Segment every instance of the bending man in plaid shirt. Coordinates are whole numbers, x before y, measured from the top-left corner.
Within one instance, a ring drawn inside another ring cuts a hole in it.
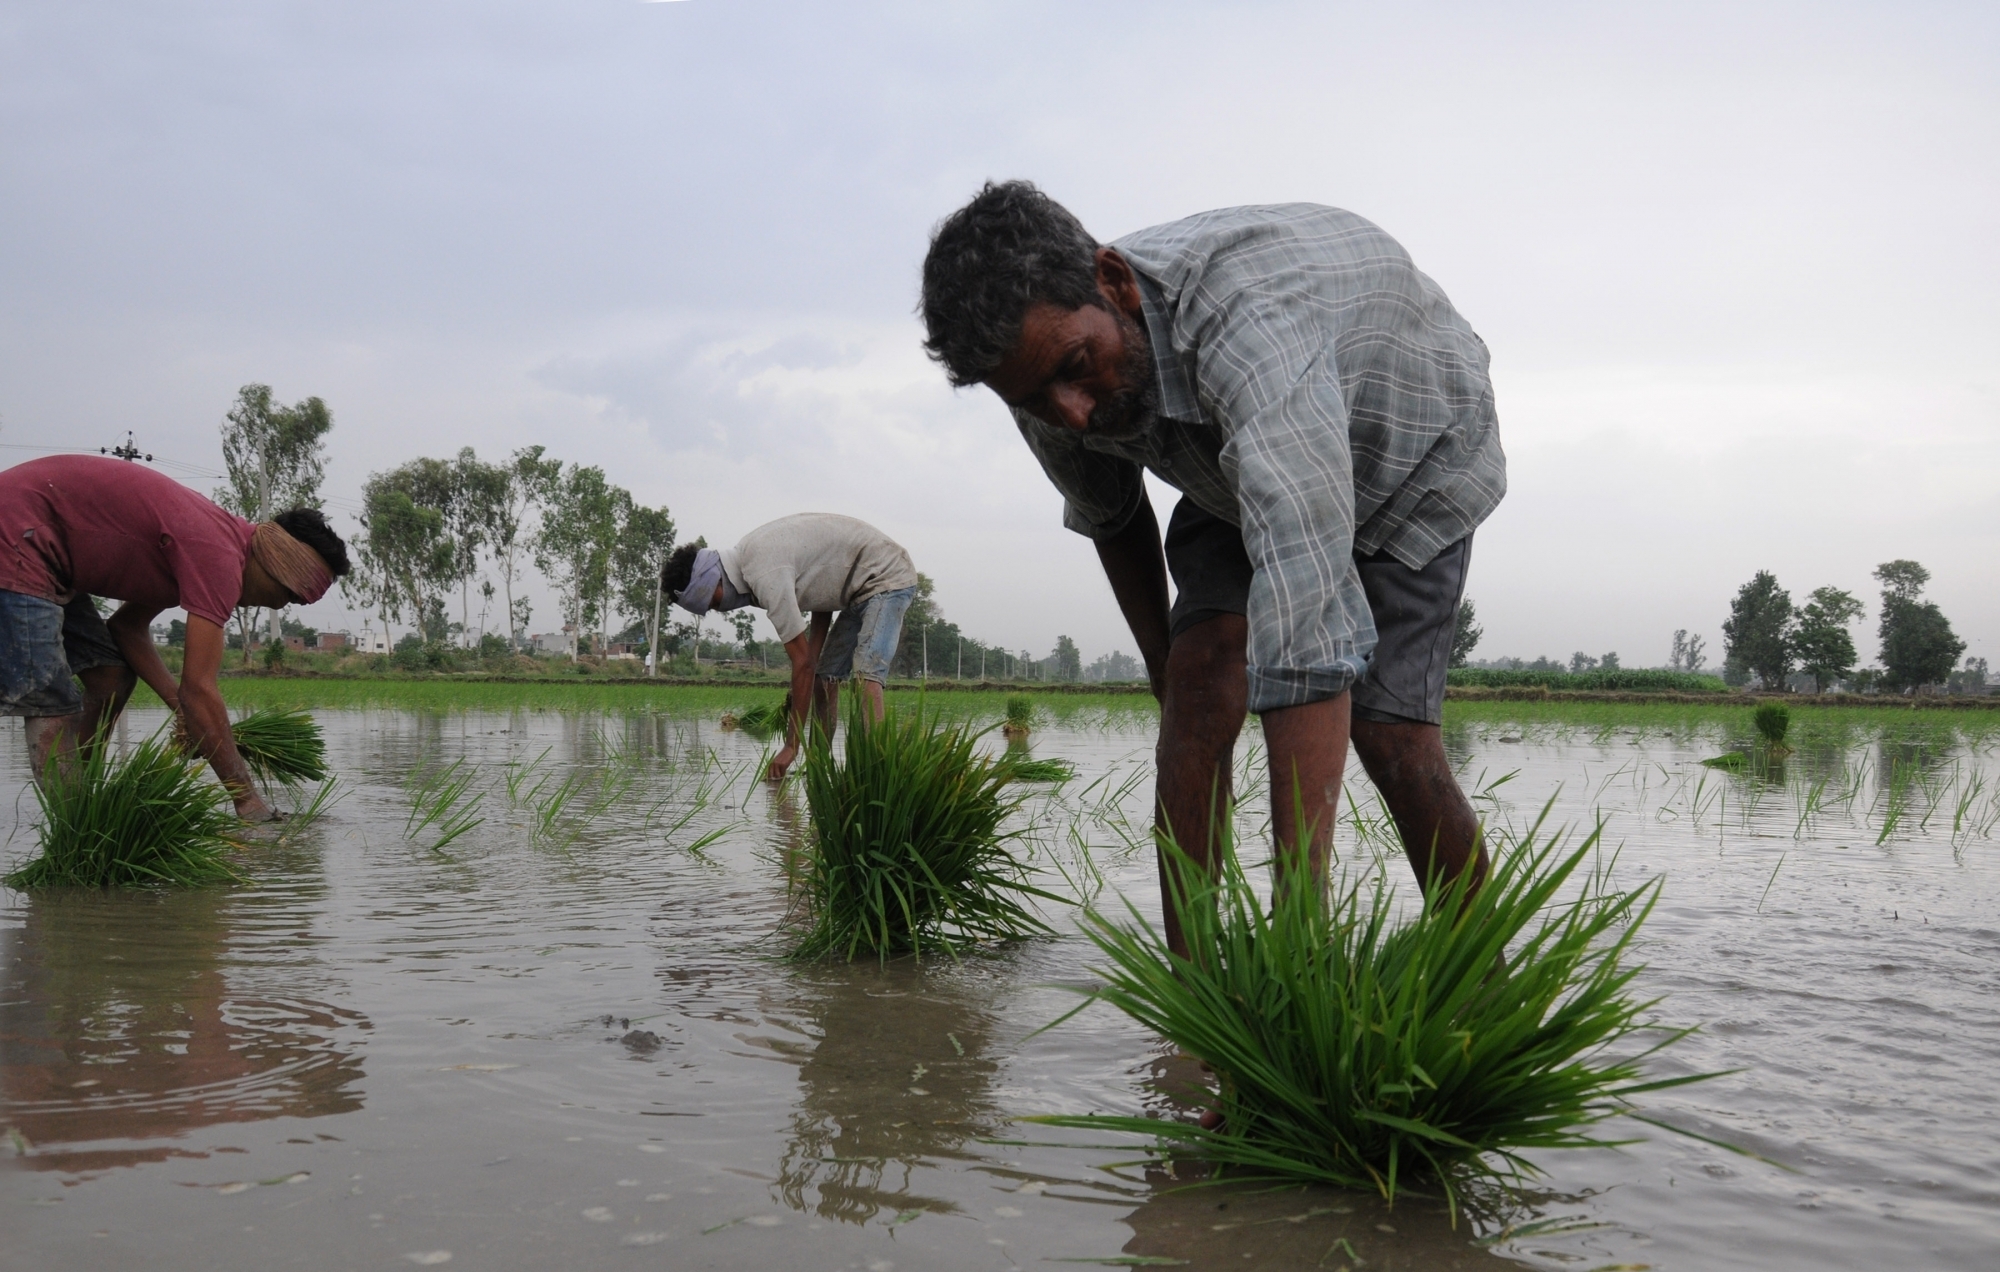
[[[1387,803],[1419,879],[1442,880],[1487,869],[1474,815],[1441,746],[1444,679],[1474,531],[1505,494],[1505,472],[1483,342],[1394,239],[1358,215],[1300,203],[1213,211],[1099,245],[1067,210],[1024,181],[989,186],[935,230],[922,274],[926,347],[956,385],[986,384],[1007,403],[1027,444],[1066,501],[1065,525],[1092,539],[1161,703],[1158,812],[1185,850],[1212,869],[1213,823],[1230,791],[1230,758],[1247,710],[1260,714],[1270,759],[1275,834],[1295,844],[1303,807],[1314,872],[1323,874],[1349,740]],[[1140,469],[1182,491],[1162,540]],[[1166,907],[1169,941],[1186,952],[1171,893]]]

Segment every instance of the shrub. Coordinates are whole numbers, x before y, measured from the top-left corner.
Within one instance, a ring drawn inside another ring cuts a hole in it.
[[[200,776],[200,764],[161,736],[147,739],[122,758],[112,758],[107,743],[66,770],[53,760],[35,791],[43,815],[38,831],[41,855],[4,877],[5,884],[18,889],[64,886],[109,888],[160,885],[197,885],[241,880],[226,860],[238,823],[227,791]]]
[[[889,709],[881,721],[867,724],[859,692],[849,692],[843,711],[845,728],[839,749],[824,731],[815,731],[804,755],[804,784],[813,827],[798,889],[807,926],[791,952],[794,958],[919,953],[941,949],[955,956],[961,944],[1050,932],[1023,904],[1031,897],[1062,900],[1025,882],[1026,868],[1008,849],[1015,832],[1002,833],[1001,824],[1020,802],[1004,790],[1014,776],[1006,762],[978,754],[975,731],[965,724],[946,724],[921,704],[910,710]]]
[[[1231,852],[1215,882],[1170,846],[1192,959],[1173,954],[1133,908],[1131,925],[1086,910],[1085,931],[1111,964],[1096,995],[1209,1065],[1220,1080],[1221,1125],[1215,1129],[1152,1118],[1099,1115],[1038,1118],[1048,1124],[1139,1132],[1206,1158],[1225,1174],[1288,1178],[1375,1189],[1390,1200],[1416,1176],[1437,1182],[1451,1198],[1465,1181],[1532,1174],[1525,1150],[1606,1145],[1591,1128],[1628,1108],[1631,1096],[1711,1076],[1643,1081],[1641,1061],[1689,1031],[1670,1032],[1649,1048],[1630,1049],[1652,1003],[1633,999],[1628,951],[1657,894],[1656,884],[1620,894],[1595,870],[1572,901],[1557,897],[1597,846],[1597,833],[1565,852],[1553,836],[1536,842],[1539,826],[1469,896],[1467,877],[1433,890],[1432,903],[1399,925],[1384,872],[1355,873],[1331,888],[1284,887],[1266,910]]]
[[[1719,677],[1696,673],[1636,669],[1630,670],[1571,672],[1464,668],[1454,668],[1447,671],[1447,682],[1450,686],[1492,688],[1539,687],[1557,690],[1628,692],[1714,693],[1726,692],[1729,686]]]

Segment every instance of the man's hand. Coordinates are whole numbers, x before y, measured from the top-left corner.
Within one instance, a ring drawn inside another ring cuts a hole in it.
[[[766,774],[767,779],[774,782],[782,780],[799,753],[796,743],[787,742],[768,764]]]
[[[247,822],[260,823],[274,820],[278,817],[257,791],[247,767],[237,749],[217,680],[225,641],[222,627],[211,621],[191,614],[188,620],[184,663],[178,698],[180,715],[190,740],[232,796],[239,817]]]
[[[804,737],[810,713],[815,710],[817,681],[816,668],[832,617],[828,614],[814,613],[807,629],[786,642],[784,646],[790,663],[790,711],[786,720],[784,745],[767,767],[767,780],[780,781],[796,758]],[[825,727],[833,727],[829,719]]]

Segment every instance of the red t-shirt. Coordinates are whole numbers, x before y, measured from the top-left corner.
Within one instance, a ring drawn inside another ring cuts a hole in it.
[[[88,594],[164,609],[175,607],[224,626],[237,606],[254,525],[170,478],[138,463],[98,456],[60,455],[30,461],[0,472],[0,589],[66,602],[74,594]]]

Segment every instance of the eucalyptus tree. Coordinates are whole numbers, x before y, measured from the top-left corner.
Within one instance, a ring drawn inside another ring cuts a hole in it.
[[[469,609],[470,583],[478,573],[482,550],[489,546],[489,536],[497,519],[496,508],[507,500],[511,483],[509,469],[479,461],[472,447],[464,447],[452,463],[452,486],[450,502],[441,509],[454,550],[453,571],[461,591],[461,634],[469,645],[473,640]]]
[[[611,557],[617,540],[619,493],[607,480],[601,467],[559,464],[542,490],[540,526],[534,537],[535,562],[555,588],[568,623],[569,653],[574,659],[580,633],[599,618],[609,598]]]
[[[650,508],[637,504],[624,492],[619,490],[619,522],[612,564],[618,608],[632,621],[647,621],[650,674],[658,675],[659,624],[662,606],[661,576],[666,560],[675,547],[675,523],[667,507]]]
[[[363,486],[363,531],[355,544],[361,579],[354,590],[380,611],[386,628],[391,619],[423,630],[424,637],[434,639],[442,635],[432,627],[442,610],[442,596],[453,578],[455,554],[440,509],[420,503],[408,488],[395,480],[402,470],[373,474]]]
[[[252,521],[264,521],[291,507],[321,507],[320,491],[326,459],[324,439],[334,424],[330,410],[319,397],[308,397],[289,406],[274,401],[270,386],[255,383],[242,386],[221,428],[223,458],[229,484],[213,491],[216,503]],[[279,638],[281,609],[268,611],[268,636],[274,644]],[[246,664],[250,641],[244,640]]]
[[[460,552],[451,531],[452,511],[458,499],[458,474],[453,462],[420,457],[386,472],[371,474],[363,486],[361,520],[364,530],[356,546],[363,578],[354,590],[380,609],[386,623],[391,619],[420,628],[426,640],[444,638],[444,596],[460,579]]]
[[[544,458],[545,447],[536,445],[516,450],[500,469],[505,480],[496,497],[484,507],[487,519],[484,529],[485,542],[501,580],[508,619],[510,647],[518,649],[524,643],[530,608],[528,597],[515,598],[513,586],[520,570],[520,551],[529,546],[528,518],[560,478],[561,462]]]

